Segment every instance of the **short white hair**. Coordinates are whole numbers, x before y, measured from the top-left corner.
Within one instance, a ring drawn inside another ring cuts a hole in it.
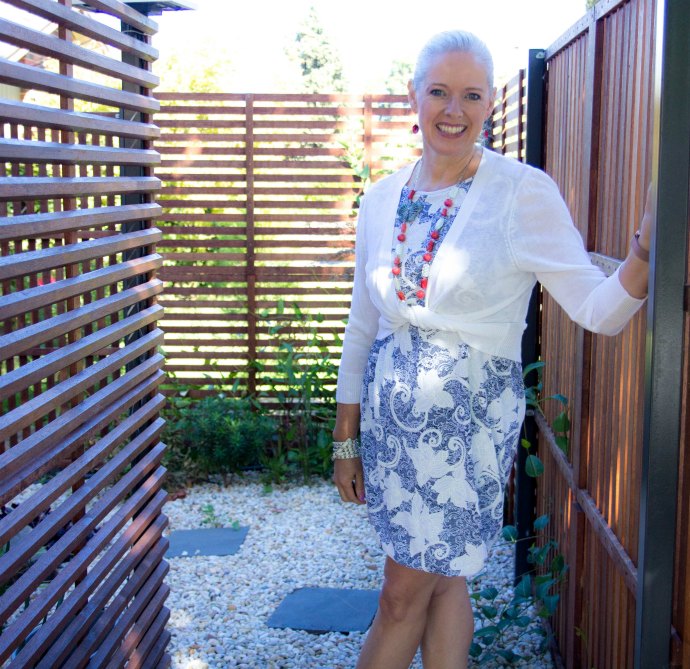
[[[493,59],[489,50],[485,43],[475,35],[467,31],[451,30],[436,34],[425,44],[418,55],[413,78],[413,86],[416,91],[421,89],[432,62],[441,55],[454,52],[468,53],[474,56],[486,71],[488,85],[491,92],[494,87],[493,82],[494,74]]]

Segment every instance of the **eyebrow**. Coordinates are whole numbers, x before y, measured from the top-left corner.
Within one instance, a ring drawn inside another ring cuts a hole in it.
[[[441,87],[448,88],[448,85],[443,83],[437,82],[430,82],[427,87]],[[474,91],[483,92],[485,88],[479,87],[469,86],[464,89],[464,90],[469,91]]]

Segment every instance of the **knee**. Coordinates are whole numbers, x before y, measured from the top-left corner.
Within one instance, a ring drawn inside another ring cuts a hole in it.
[[[379,598],[379,613],[387,622],[394,623],[402,623],[415,619],[424,613],[429,601],[423,602],[420,596],[415,594],[408,589],[399,588],[389,582],[384,582],[384,586]]]

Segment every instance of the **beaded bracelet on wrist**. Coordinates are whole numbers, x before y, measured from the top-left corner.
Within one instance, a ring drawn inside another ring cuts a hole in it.
[[[349,438],[344,441],[333,441],[333,449],[332,460],[341,459],[346,459],[355,458],[360,456],[359,440],[356,438]]]

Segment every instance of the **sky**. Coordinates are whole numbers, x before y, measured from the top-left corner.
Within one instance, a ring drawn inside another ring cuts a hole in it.
[[[235,93],[285,91],[285,83],[296,66],[286,58],[285,49],[292,42],[311,5],[316,8],[325,31],[340,54],[350,92],[380,92],[394,60],[415,61],[417,52],[428,38],[441,30],[459,28],[471,30],[486,42],[494,57],[497,85],[508,79],[527,63],[529,48],[546,48],[586,13],[585,0],[400,0],[393,2],[380,0],[190,0],[196,10],[169,12],[154,18],[161,28],[153,43],[163,55],[171,51],[183,52],[189,49],[221,49],[233,64]]]

